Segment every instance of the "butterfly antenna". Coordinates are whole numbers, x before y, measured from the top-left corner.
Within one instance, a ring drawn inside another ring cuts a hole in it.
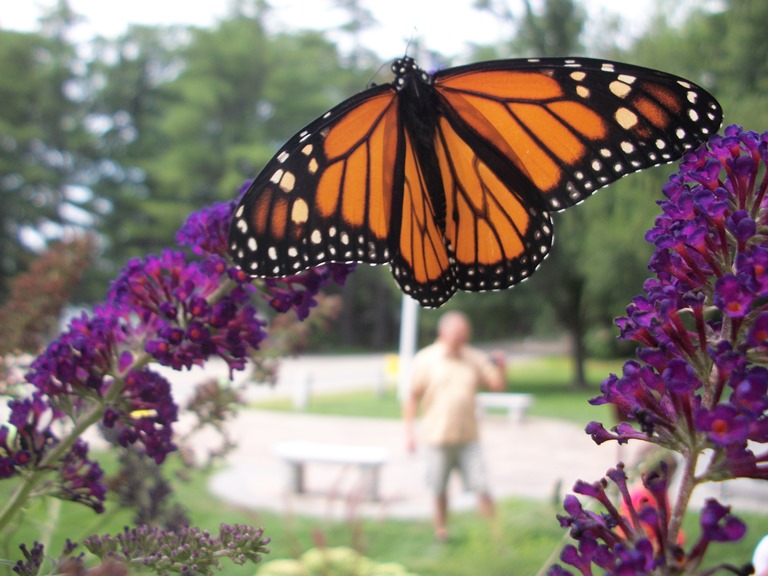
[[[404,53],[404,57],[407,57],[410,47],[414,42],[414,38],[415,38],[418,32],[418,29],[414,25],[411,35],[407,41]]]
[[[389,63],[381,63],[379,67],[373,72],[365,86],[369,88],[373,87],[377,85],[374,80],[382,71]]]

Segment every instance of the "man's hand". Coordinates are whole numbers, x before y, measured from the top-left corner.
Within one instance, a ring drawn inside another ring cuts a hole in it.
[[[491,360],[499,369],[504,370],[506,363],[506,353],[501,350],[493,350],[489,355]]]
[[[416,440],[415,435],[412,431],[406,432],[406,449],[408,453],[416,453]]]
[[[495,350],[489,353],[489,358],[491,362],[497,369],[497,374],[490,377],[489,381],[486,384],[487,388],[495,392],[503,392],[506,388],[505,372],[506,360],[506,354],[500,350]]]

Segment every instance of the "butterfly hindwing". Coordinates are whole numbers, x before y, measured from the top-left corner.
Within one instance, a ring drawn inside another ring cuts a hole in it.
[[[446,217],[445,236],[451,252],[452,267],[460,289],[471,291],[496,290],[509,287],[529,277],[547,254],[552,242],[552,226],[551,219],[524,175],[508,162],[502,159],[483,143],[467,140],[447,118],[441,118],[438,126],[436,147],[446,199]]]
[[[436,183],[429,175],[430,166],[423,164],[417,156],[409,133],[404,131],[404,148],[403,161],[398,166],[398,171],[402,168],[402,176],[398,175],[402,193],[402,211],[398,226],[393,228],[392,272],[401,289],[425,306],[438,306],[447,300],[458,289],[455,272],[445,239],[444,228],[441,224],[429,189]]]
[[[600,188],[629,173],[676,159],[718,130],[722,117],[720,106],[707,92],[687,80],[662,72],[632,65],[585,58],[502,60],[447,69],[435,75],[435,88],[440,95],[447,114],[457,118],[475,134],[474,140],[488,143],[524,174],[550,210],[560,210],[579,202]]]
[[[326,262],[354,262],[385,263],[389,261],[389,239],[392,215],[393,169],[401,146],[396,94],[392,86],[382,85],[370,89],[342,103],[292,137],[267,165],[247,190],[236,212],[230,231],[230,250],[239,267],[253,276],[287,276]]]

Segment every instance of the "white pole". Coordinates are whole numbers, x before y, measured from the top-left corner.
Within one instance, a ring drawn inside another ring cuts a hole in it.
[[[410,391],[411,363],[416,350],[417,323],[419,310],[417,301],[408,296],[403,293],[401,311],[401,323],[399,349],[398,374],[398,398],[402,401]]]

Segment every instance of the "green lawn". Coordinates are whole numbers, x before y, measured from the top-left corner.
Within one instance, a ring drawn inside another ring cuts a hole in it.
[[[561,545],[564,535],[555,518],[560,509],[554,503],[515,499],[500,501],[496,520],[490,523],[471,512],[452,516],[453,540],[446,546],[433,544],[431,527],[428,521],[373,520],[352,518],[342,522],[323,519],[244,510],[216,500],[206,492],[206,475],[196,475],[192,481],[177,484],[178,499],[186,505],[195,524],[213,531],[222,523],[246,523],[264,527],[267,535],[272,538],[270,559],[297,557],[306,550],[319,544],[330,546],[349,546],[380,562],[398,561],[422,576],[455,576],[480,575],[487,576],[534,575]],[[53,552],[62,545],[65,536],[80,538],[92,533],[117,532],[131,520],[124,511],[97,516],[85,508],[63,503],[58,511],[51,511],[46,504],[28,509],[25,527],[13,533],[5,543],[12,547],[11,556],[17,560],[17,543],[34,541],[43,526],[52,533]],[[711,560],[741,564],[749,560],[755,544],[768,529],[768,517],[764,515],[741,515],[751,529],[742,542],[731,545],[718,545],[710,553]],[[254,567],[239,567],[226,563],[222,573],[228,576],[254,576]],[[697,521],[693,517],[685,524],[688,543],[694,542],[697,535]],[[9,487],[8,482],[0,484],[0,497],[4,497]]]
[[[599,383],[611,372],[621,372],[622,361],[600,361],[592,360],[587,362],[587,377],[589,385],[588,389],[575,389],[571,383],[571,367],[568,357],[544,357],[532,359],[518,360],[510,363],[507,372],[508,387],[510,391],[534,394],[535,400],[528,413],[535,416],[561,419],[583,424],[592,420],[611,421],[610,408],[590,406],[587,401],[599,394]],[[348,415],[383,418],[400,418],[400,406],[395,391],[391,389],[379,395],[371,391],[358,391],[313,396],[305,412],[312,414]],[[252,404],[254,408],[287,411],[294,411],[290,399]]]

